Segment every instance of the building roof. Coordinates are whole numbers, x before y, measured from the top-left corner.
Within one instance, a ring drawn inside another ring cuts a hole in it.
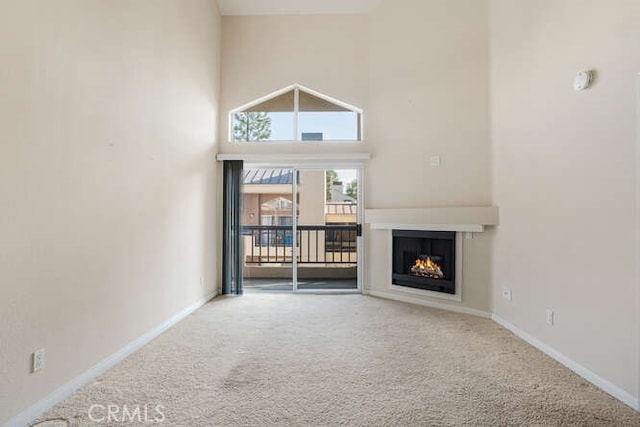
[[[327,203],[325,206],[325,214],[334,215],[357,215],[357,203]]]
[[[243,171],[243,184],[286,184],[291,185],[293,181],[293,171],[290,169],[248,169]],[[299,175],[296,180],[299,184]]]
[[[356,199],[344,193],[343,187],[340,182],[340,185],[333,185],[330,190],[331,198],[331,203],[357,203]]]
[[[289,211],[292,211],[293,205],[292,201],[283,197],[277,197],[266,202],[261,205],[261,208],[265,210]]]

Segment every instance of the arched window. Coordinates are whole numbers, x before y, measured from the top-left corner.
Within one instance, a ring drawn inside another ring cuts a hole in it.
[[[339,141],[350,142],[362,140],[362,110],[299,85],[292,85],[260,99],[232,110],[229,117],[230,129],[230,141],[235,142],[294,141],[306,142],[311,141]]]

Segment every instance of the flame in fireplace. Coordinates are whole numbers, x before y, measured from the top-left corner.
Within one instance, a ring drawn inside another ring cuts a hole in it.
[[[428,256],[416,259],[415,264],[411,268],[411,273],[418,276],[437,279],[443,279],[444,277],[441,267]]]

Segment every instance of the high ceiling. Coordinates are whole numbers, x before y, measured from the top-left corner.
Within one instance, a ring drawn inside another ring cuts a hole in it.
[[[382,0],[218,0],[220,11],[222,15],[276,15],[339,14],[368,13],[377,7]]]

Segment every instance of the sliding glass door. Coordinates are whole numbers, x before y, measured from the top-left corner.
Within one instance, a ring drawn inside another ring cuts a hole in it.
[[[294,188],[297,182],[297,173],[291,168],[244,168],[242,180],[242,222],[243,260],[243,290],[248,291],[254,290],[269,291],[290,291],[294,290],[293,269],[294,245],[294,214],[296,202],[294,195]]]
[[[245,291],[308,291],[358,291],[358,261],[360,210],[358,199],[359,170],[355,169],[245,167],[242,178],[242,201],[243,287]]]
[[[300,244],[296,264],[297,289],[307,291],[336,290],[357,290],[358,242],[358,227],[357,170],[333,169],[300,169],[299,199],[300,213],[297,223],[297,230]]]

